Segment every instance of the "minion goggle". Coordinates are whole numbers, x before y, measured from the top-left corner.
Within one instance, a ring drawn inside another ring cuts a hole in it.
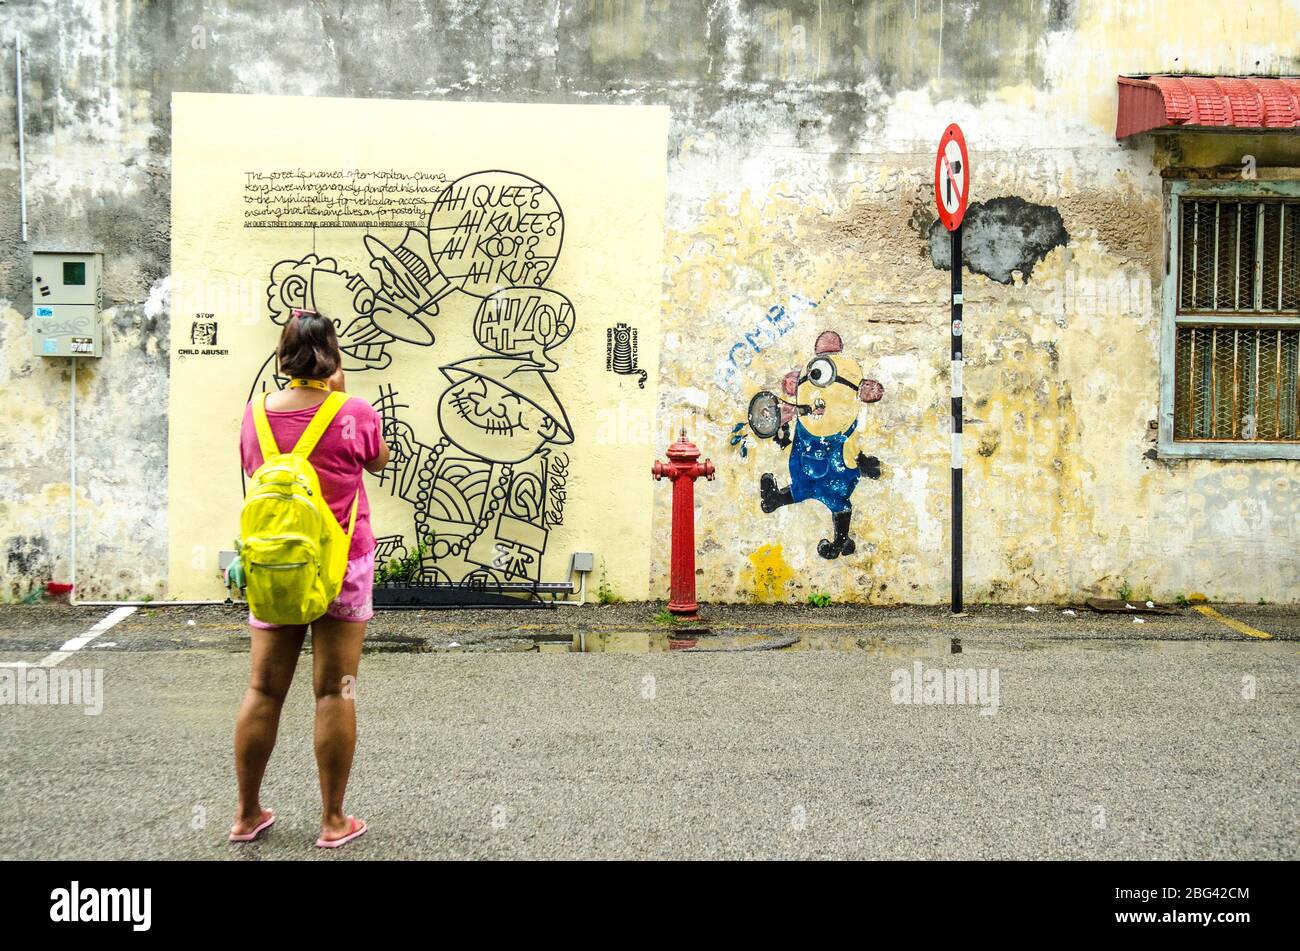
[[[810,382],[815,386],[824,388],[836,383],[842,384],[856,391],[860,388],[860,383],[855,383],[839,375],[837,368],[833,360],[826,356],[819,356],[810,361],[803,373],[799,378],[799,383]]]

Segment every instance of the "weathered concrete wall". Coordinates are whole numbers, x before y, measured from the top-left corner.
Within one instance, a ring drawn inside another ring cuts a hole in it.
[[[1116,73],[1150,71],[1299,73],[1300,6],[1293,0],[1253,7],[1249,19],[1225,23],[1220,4],[1171,0],[932,0],[760,2],[659,0],[273,3],[9,2],[0,35],[7,52],[0,80],[4,115],[14,116],[12,40],[19,29],[30,52],[26,85],[30,248],[97,247],[106,253],[109,357],[78,373],[79,578],[82,595],[162,596],[168,512],[164,511],[170,94],[172,90],[553,102],[664,103],[672,108],[660,391],[665,433],[680,418],[719,467],[719,481],[701,487],[701,595],[716,598],[801,598],[814,589],[840,599],[937,601],[947,589],[947,330],[942,240],[932,248],[931,150],[946,122],[961,121],[972,146],[976,201],[988,202],[983,272],[966,277],[968,598],[1051,599],[1127,585],[1160,598],[1196,589],[1222,598],[1296,599],[1297,464],[1154,461],[1162,236],[1160,167],[1169,164],[1235,164],[1250,149],[1262,165],[1300,166],[1295,140],[1230,138],[1117,145],[1113,138]],[[6,547],[5,594],[11,597],[50,577],[68,576],[68,367],[28,357],[28,249],[18,244],[15,128],[11,118],[0,129],[0,434],[9,448],[0,469],[0,543]],[[787,456],[769,442],[729,445],[750,397],[806,363],[823,329],[839,331],[848,354],[885,385],[885,398],[869,411],[863,436],[884,472],[854,492],[856,553],[828,562],[815,549],[831,529],[826,511],[812,501],[764,515],[757,501],[761,473],[783,474]],[[660,552],[668,551],[667,489],[655,513]],[[654,554],[653,576],[663,588],[667,559]]]

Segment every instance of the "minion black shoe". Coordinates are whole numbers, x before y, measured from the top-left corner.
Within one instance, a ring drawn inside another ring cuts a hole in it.
[[[823,539],[818,543],[818,552],[821,557],[828,559],[838,558],[841,554],[853,554],[857,548],[849,535],[851,516],[851,510],[832,513],[832,517],[835,540]]]
[[[760,505],[763,512],[770,513],[785,505],[791,504],[793,500],[790,488],[777,489],[774,475],[770,473],[764,473],[760,481]]]

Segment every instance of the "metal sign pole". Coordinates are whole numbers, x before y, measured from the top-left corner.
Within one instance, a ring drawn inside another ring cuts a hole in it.
[[[962,228],[968,204],[971,178],[966,142],[959,125],[951,122],[941,137],[935,162],[934,183],[937,210],[941,222],[950,233],[951,307],[951,493],[952,499],[951,522],[952,551],[951,558],[951,610],[954,616],[963,614],[962,504],[963,362]]]
[[[951,406],[952,428],[951,463],[952,493],[952,554],[951,577],[951,610],[953,614],[963,614],[962,577],[962,446],[963,393],[962,310],[963,306],[962,283],[962,225],[958,224],[950,233],[951,263]]]

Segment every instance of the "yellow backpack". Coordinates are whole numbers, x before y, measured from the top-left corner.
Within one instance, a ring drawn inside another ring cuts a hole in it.
[[[240,514],[241,552],[249,609],[256,618],[271,624],[306,625],[324,614],[330,602],[338,596],[345,574],[352,535],[355,526],[359,491],[354,497],[346,533],[324,498],[316,471],[307,458],[347,398],[345,393],[332,392],[318,409],[291,452],[280,452],[266,416],[264,392],[253,401],[253,418],[264,462],[253,474]]]

